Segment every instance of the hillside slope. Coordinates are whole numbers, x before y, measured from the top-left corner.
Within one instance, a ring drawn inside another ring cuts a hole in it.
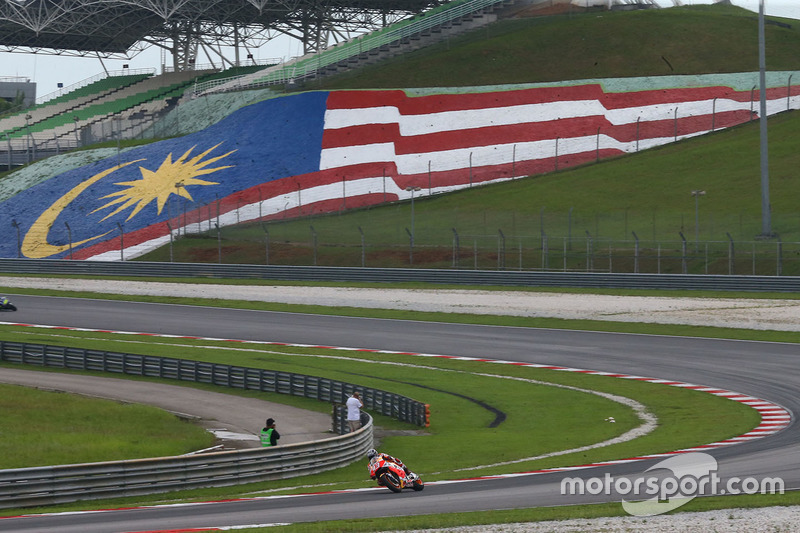
[[[457,190],[478,184],[552,172],[685,139],[752,120],[757,112],[756,71],[728,75],[679,75],[452,89],[440,87],[402,91],[318,91],[273,98],[240,109],[222,121],[195,134],[156,143],[61,174],[0,204],[0,215],[14,222],[18,234],[7,232],[0,240],[0,257],[63,257],[113,259],[137,256],[171,241],[176,234],[208,232],[215,223],[222,227],[257,220],[265,221],[335,212]],[[800,107],[800,82],[787,88],[793,72],[769,72],[768,114]],[[734,10],[733,14],[697,11],[705,21],[751,20]],[[596,202],[592,206],[594,213],[619,209],[617,205]],[[640,13],[626,13],[630,19],[608,15],[637,27]],[[612,191],[620,176],[603,176]],[[661,16],[671,10],[646,12]],[[652,169],[642,168],[637,173],[647,175]],[[532,217],[533,206],[521,217]],[[571,18],[554,18],[559,24]],[[666,196],[654,188],[658,199]]]
[[[623,12],[604,12],[501,20],[487,27],[363,69],[310,83],[306,88],[344,89],[369,88],[461,87],[610,78],[744,72],[758,70],[758,35],[757,16],[742,8],[718,4]],[[773,23],[766,25],[767,69],[774,70],[800,70],[800,21],[769,18]]]

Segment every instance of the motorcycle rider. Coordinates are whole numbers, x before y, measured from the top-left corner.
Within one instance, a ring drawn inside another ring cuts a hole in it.
[[[392,456],[388,454],[382,453],[374,449],[369,449],[366,454],[368,459],[370,463],[379,458],[392,462],[403,468],[404,472],[408,475],[412,472],[404,464],[401,460]],[[371,475],[371,479],[375,479],[375,475]]]

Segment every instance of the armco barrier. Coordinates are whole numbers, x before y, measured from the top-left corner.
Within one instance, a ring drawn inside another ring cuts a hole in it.
[[[356,432],[323,440],[268,448],[208,453],[185,456],[83,464],[0,470],[0,508],[14,508],[49,505],[92,499],[126,497],[204,487],[217,487],[288,478],[338,468],[364,458],[366,452],[373,444],[373,427],[371,418],[367,424]]]
[[[157,263],[134,261],[117,262],[15,259],[0,259],[0,274],[41,274],[87,276],[218,278],[296,281],[328,281],[378,283],[389,282],[416,282],[461,285],[483,285],[508,286],[650,289],[794,292],[800,291],[800,276],[695,275],[691,274],[654,274],[488,270],[417,269],[348,267],[281,266],[267,265],[188,263]]]
[[[373,444],[373,423],[369,416],[362,412],[363,427],[357,431],[328,439],[269,448],[196,454],[187,456],[83,464],[0,470],[0,508],[48,505],[91,499],[122,497],[214,486],[223,486],[294,477],[345,466],[361,458]],[[428,420],[426,404],[389,392],[328,379],[291,373],[178,359],[43,345],[0,341],[0,361],[54,368],[95,371],[189,381],[228,387],[309,397],[334,404],[333,431],[345,432],[344,410],[340,406],[353,391],[359,390],[366,409],[424,427]]]
[[[391,392],[315,376],[173,358],[101,351],[67,347],[0,341],[0,361],[54,368],[102,372],[195,382],[233,388],[306,397],[334,404],[342,404],[356,390],[360,392],[365,409],[423,427],[426,423],[426,408],[424,403]],[[343,425],[334,421],[333,429],[336,433]]]

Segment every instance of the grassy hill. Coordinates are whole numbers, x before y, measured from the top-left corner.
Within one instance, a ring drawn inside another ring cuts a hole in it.
[[[579,270],[633,271],[634,231],[644,254],[639,269],[643,272],[681,272],[681,233],[688,240],[688,272],[729,272],[729,237],[736,242],[735,273],[776,274],[776,240],[756,241],[761,229],[761,213],[758,122],[754,122],[732,129],[579,168],[415,200],[413,208],[415,243],[412,266],[439,268],[458,266],[464,268],[541,268]],[[265,231],[269,232],[271,264],[361,266],[363,252],[365,266],[402,267],[411,265],[408,231],[412,226],[412,205],[409,201],[367,209],[345,211],[340,214],[223,228],[222,233],[180,240],[173,250],[175,261],[218,261],[220,249],[225,263],[265,263]],[[800,218],[796,208],[800,192],[798,139],[800,135],[800,115],[795,110],[770,119],[770,185],[773,230],[781,237],[784,274],[800,275],[800,242]],[[168,249],[162,249],[142,257],[146,260],[169,261]],[[454,234],[459,234],[459,255],[453,259]],[[705,190],[706,194],[695,201],[692,190]],[[695,244],[695,229],[700,242]]]
[[[623,77],[744,72],[758,71],[758,34],[757,15],[742,8],[718,4],[622,12],[603,11],[579,14],[506,19],[456,38],[368,67],[315,82],[313,88],[336,89],[372,88],[455,87]],[[774,70],[800,70],[800,21],[769,18],[782,24],[766,24],[767,69]]]
[[[613,270],[632,269],[634,233],[648,258],[640,264],[641,271],[681,272],[682,236],[689,241],[689,272],[729,271],[729,237],[739,242],[733,268],[740,273],[775,273],[775,241],[754,242],[761,228],[758,124],[754,124],[585,167],[426,199],[418,197],[414,207],[415,251],[410,255],[408,229],[412,226],[410,202],[322,217],[225,229],[204,239],[186,239],[174,246],[175,261],[217,261],[222,249],[225,262],[265,262],[265,253],[270,253],[270,263],[390,266],[465,267],[491,268],[502,267]],[[359,88],[469,86],[595,78],[757,71],[757,16],[733,6],[714,5],[627,12],[605,12],[504,20],[488,27],[382,64],[322,81],[313,88]],[[800,117],[790,112],[770,120],[770,162],[773,230],[785,241],[800,241],[800,218],[795,207],[800,189],[795,175],[800,162],[795,140],[800,137]],[[767,25],[769,70],[800,70],[800,23]],[[788,245],[781,251],[791,269],[797,253]],[[168,250],[161,250],[143,259],[169,260]],[[695,203],[691,190],[707,191]],[[269,250],[265,250],[265,230],[269,231]],[[452,252],[458,236],[458,254]]]

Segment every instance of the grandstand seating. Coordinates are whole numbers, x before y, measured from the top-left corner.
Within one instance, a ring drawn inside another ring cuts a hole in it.
[[[3,118],[0,122],[0,138],[6,142],[0,143],[0,157],[3,162],[11,160],[16,165],[54,155],[76,147],[114,139],[134,138],[177,103],[191,85],[199,81],[242,74],[262,69],[264,65],[252,65],[220,71],[213,69],[166,73],[155,77],[152,73],[124,76],[110,76],[93,82],[36,106]]]
[[[490,23],[498,19],[495,13],[515,4],[518,0],[457,0],[442,5],[409,20],[405,20],[355,39],[339,44],[320,53],[310,54],[273,67],[269,67],[254,73],[225,80],[217,80],[204,84],[197,84],[194,95],[249,89],[278,84],[291,84],[306,78],[315,78],[370,64],[382,59],[407,52]]]
[[[137,74],[122,76],[110,76],[79,88],[64,95],[0,119],[0,135],[12,138],[20,137],[28,133],[26,125],[33,131],[37,131],[34,126],[41,122],[68,112],[73,109],[83,106],[141,81],[151,76],[153,74]]]

